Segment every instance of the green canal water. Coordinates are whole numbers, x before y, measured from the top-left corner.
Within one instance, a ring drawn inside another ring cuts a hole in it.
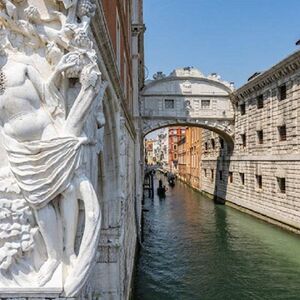
[[[176,187],[168,190],[166,200],[160,200],[155,196],[154,200],[145,199],[145,207],[148,211],[144,213],[145,217],[144,232],[144,242],[140,252],[135,279],[134,300],[213,299],[231,300],[258,299],[300,299],[300,237],[226,206],[217,205],[178,181]]]

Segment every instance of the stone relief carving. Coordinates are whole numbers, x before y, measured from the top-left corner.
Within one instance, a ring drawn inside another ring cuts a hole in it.
[[[192,85],[190,81],[187,80],[185,81],[181,84],[180,84],[182,92],[185,93],[192,93]]]
[[[184,102],[184,106],[186,114],[189,116],[192,110],[193,110],[191,102],[191,100],[185,100]]]
[[[101,222],[101,215],[98,199],[90,179],[87,161],[91,152],[101,152],[103,143],[103,128],[105,121],[102,102],[107,84],[102,80],[96,56],[90,36],[89,24],[95,12],[96,6],[93,0],[0,0],[0,120],[1,132],[0,157],[0,192],[0,294],[12,291],[33,289],[41,292],[45,289],[60,292],[67,296],[73,296],[79,293],[87,278],[92,267],[98,242]],[[79,199],[83,202],[85,217],[84,231],[79,249],[75,250],[75,240],[79,213],[78,204]],[[95,122],[95,127],[88,125],[92,117]],[[91,114],[91,110],[97,111],[96,115]]]

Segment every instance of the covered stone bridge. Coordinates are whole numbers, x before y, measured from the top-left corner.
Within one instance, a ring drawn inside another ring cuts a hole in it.
[[[165,76],[163,73],[159,72],[154,75],[154,80],[147,81],[140,97],[140,107],[143,124],[143,132],[144,136],[157,129],[170,126],[195,126],[214,131],[224,138],[229,144],[233,144],[234,124],[234,111],[230,96],[233,90],[233,84],[221,80],[219,76],[214,73],[208,76],[204,76],[199,70],[191,67],[175,69],[169,76]]]

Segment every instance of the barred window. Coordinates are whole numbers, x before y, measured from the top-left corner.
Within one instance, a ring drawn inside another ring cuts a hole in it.
[[[165,108],[168,109],[174,109],[175,105],[174,100],[172,99],[165,99]]]
[[[242,147],[245,148],[246,148],[246,134],[241,134]]]
[[[286,193],[286,179],[284,178],[277,177],[277,181],[279,190],[281,193]]]
[[[262,189],[262,176],[260,175],[256,175],[256,183],[258,188],[261,189]]]
[[[228,175],[228,181],[229,183],[233,183],[233,172],[229,172]]]
[[[279,141],[285,141],[286,139],[286,125],[283,125],[278,127]]]
[[[246,107],[245,103],[244,103],[240,105],[240,111],[241,115],[245,115],[246,113]]]
[[[201,100],[201,109],[210,109],[210,100]]]
[[[286,99],[287,95],[287,91],[285,83],[284,85],[283,85],[278,88],[279,90],[279,99],[280,101]]]
[[[242,185],[246,184],[245,183],[245,174],[243,173],[239,173],[240,175],[240,180]]]
[[[263,144],[263,132],[264,131],[260,130],[258,131],[257,132],[257,138],[258,144]]]
[[[263,99],[263,95],[259,95],[257,98],[257,108],[259,109],[263,108],[264,104]]]

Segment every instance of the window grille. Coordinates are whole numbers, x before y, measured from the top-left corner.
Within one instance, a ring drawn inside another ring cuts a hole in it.
[[[256,175],[256,179],[257,187],[260,189],[262,189],[262,176],[260,175]]]
[[[263,108],[264,104],[263,99],[263,95],[259,95],[257,98],[257,108],[259,109]]]
[[[287,137],[286,134],[286,125],[283,125],[278,127],[279,141],[285,141]]]
[[[245,174],[244,173],[240,173],[240,180],[242,185],[246,184],[245,183]]]
[[[174,109],[175,105],[174,100],[172,99],[165,99],[165,108],[168,109]]]
[[[280,101],[286,99],[287,95],[287,91],[285,83],[284,85],[280,86],[279,89],[279,99]]]

